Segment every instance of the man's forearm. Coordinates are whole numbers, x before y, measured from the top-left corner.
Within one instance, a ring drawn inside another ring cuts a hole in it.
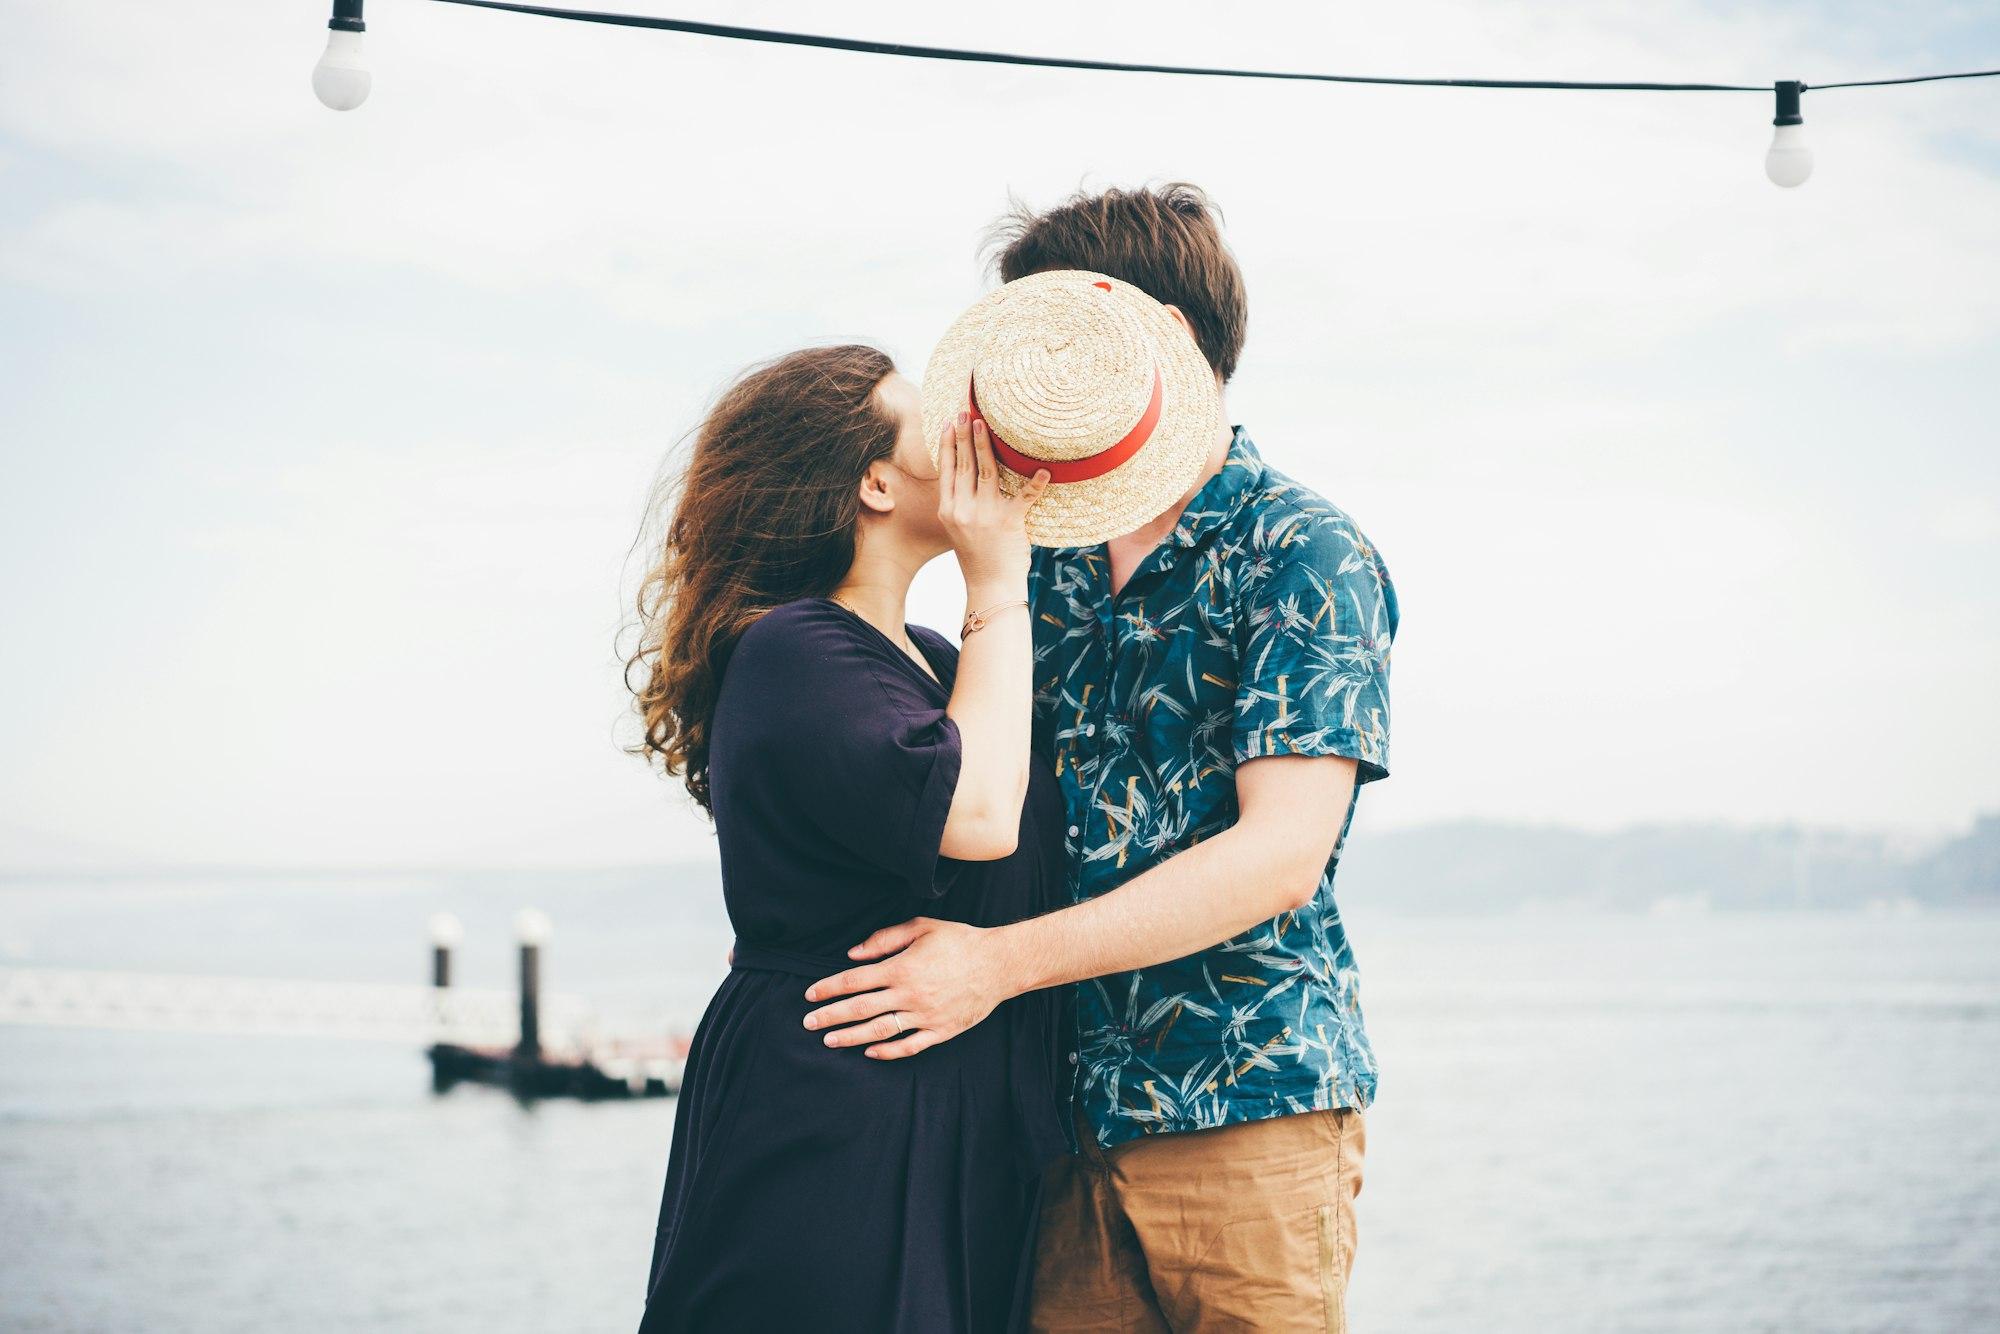
[[[1358,762],[1345,756],[1289,754],[1250,759],[1235,770],[1239,817],[1233,826],[1163,861],[1110,892],[1046,916],[991,929],[922,917],[883,928],[849,952],[858,965],[817,982],[807,991],[808,1000],[828,1003],[804,1016],[807,1029],[824,1029],[830,1047],[867,1045],[870,1057],[899,1060],[960,1034],[985,1019],[1002,1001],[1024,992],[1147,967],[1205,951],[1313,901],[1351,810]]]
[[[1170,858],[1104,895],[1059,911],[995,929],[996,941],[1005,950],[1015,994],[1153,965],[1206,950],[1311,899],[1325,862],[1308,862],[1295,845],[1239,824]]]

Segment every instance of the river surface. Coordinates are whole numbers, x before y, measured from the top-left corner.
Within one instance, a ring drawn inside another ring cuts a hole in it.
[[[1350,905],[1368,1020],[1385,1069],[1368,1141],[1352,1318],[1361,1334],[1491,1331],[1953,1331],[2000,1328],[2000,918],[1980,916],[1759,915],[1403,917]],[[415,1048],[357,1041],[0,1027],[0,1327],[10,1331],[467,1331],[630,1331],[636,1324],[674,1110],[672,1101],[526,1107],[483,1087],[434,1096]],[[531,902],[555,918],[551,985],[628,1007],[692,1007],[719,976],[726,939],[711,871],[133,882],[0,885],[0,964],[421,982],[429,913],[450,907],[467,923],[460,972],[476,985],[505,983],[512,911]]]

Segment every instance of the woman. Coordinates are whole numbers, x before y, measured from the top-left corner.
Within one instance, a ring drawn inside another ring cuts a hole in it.
[[[707,415],[676,493],[660,559],[642,591],[638,697],[649,750],[711,814],[718,832],[725,902],[737,936],[731,968],[694,1037],[676,1120],[642,1332],[804,1330],[939,1334],[1024,1328],[1040,1168],[1066,1147],[1056,1108],[1054,999],[1042,993],[1011,1000],[965,1036],[898,1061],[833,1049],[803,1025],[806,986],[849,965],[844,951],[876,930],[920,914],[992,926],[1054,907],[1063,885],[1062,804],[1052,773],[1032,760],[1025,514],[1046,486],[1046,474],[1005,495],[983,425],[951,422],[933,465],[916,391],[876,349],[844,345],[800,351],[744,375]],[[904,624],[905,595],[917,570],[948,549],[959,556],[969,612],[961,652],[932,630]]]

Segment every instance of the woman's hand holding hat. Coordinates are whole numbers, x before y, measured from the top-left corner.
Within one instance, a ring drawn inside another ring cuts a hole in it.
[[[968,412],[961,412],[939,435],[939,520],[953,544],[970,594],[991,590],[1017,593],[1025,582],[1031,550],[1026,531],[1026,514],[1047,486],[1047,471],[1040,471],[1010,495],[1000,486],[999,471],[985,423],[972,421]]]

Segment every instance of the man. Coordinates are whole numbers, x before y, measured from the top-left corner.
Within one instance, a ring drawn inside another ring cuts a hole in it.
[[[1399,611],[1382,559],[1346,514],[1265,463],[1246,431],[1223,427],[1194,486],[1148,524],[1099,546],[1037,549],[1031,576],[1038,737],[1050,753],[1066,798],[1071,908],[990,930],[921,919],[878,933],[853,953],[872,962],[815,985],[811,1000],[850,996],[808,1018],[835,1045],[865,1045],[878,1058],[904,1057],[977,1024],[1005,997],[1075,982],[1074,1114],[1079,1151],[1050,1170],[1036,1272],[1035,1327],[1048,1330],[1344,1329],[1363,1149],[1362,1113],[1375,1093],[1376,1065],[1358,1005],[1358,971],[1332,894],[1335,869],[1361,784],[1387,775],[1389,653]],[[1077,197],[1040,216],[1017,212],[997,231],[1003,280],[1051,270],[1089,269],[1132,284],[1179,313],[1221,385],[1235,372],[1247,325],[1244,283],[1203,192],[1182,184]]]

